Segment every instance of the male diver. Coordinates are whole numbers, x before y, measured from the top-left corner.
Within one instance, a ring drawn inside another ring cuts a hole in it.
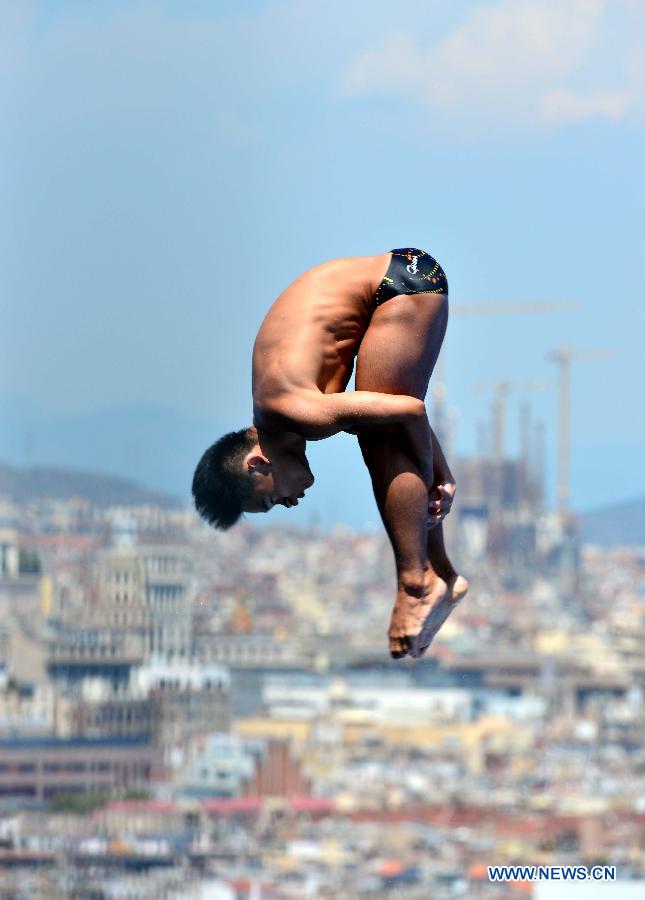
[[[442,520],[450,510],[456,483],[429,423],[423,400],[444,337],[448,316],[448,284],[441,265],[422,249],[404,248],[374,256],[336,259],[317,265],[296,279],[275,301],[260,327],[253,349],[253,426],[223,436],[204,453],[194,473],[192,489],[197,510],[209,523],[222,530],[231,527],[243,513],[266,512],[276,505],[295,506],[314,481],[305,452],[306,440],[319,440],[344,430],[357,435],[372,481],[377,504],[393,548],[397,574],[397,595],[388,632],[392,657],[421,656],[469,584],[453,568],[444,549]],[[345,392],[356,359],[356,391]]]

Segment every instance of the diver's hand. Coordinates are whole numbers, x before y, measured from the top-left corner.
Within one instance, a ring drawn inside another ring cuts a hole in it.
[[[432,528],[441,523],[445,517],[450,512],[456,489],[456,484],[452,481],[443,481],[435,485],[429,496],[428,515],[428,527]]]

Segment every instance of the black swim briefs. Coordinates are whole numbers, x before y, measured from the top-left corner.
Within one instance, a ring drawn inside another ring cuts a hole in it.
[[[377,306],[397,295],[402,294],[435,293],[448,294],[448,285],[446,275],[437,261],[423,250],[412,248],[392,249],[392,259],[385,275],[375,295],[375,302]]]

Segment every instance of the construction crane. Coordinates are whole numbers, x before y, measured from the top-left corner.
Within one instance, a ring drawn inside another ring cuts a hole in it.
[[[582,305],[577,301],[543,300],[522,302],[512,301],[495,301],[451,304],[450,315],[460,317],[496,315],[529,315],[547,313],[568,312],[577,310]],[[437,426],[435,430],[442,445],[447,449],[449,443],[446,426],[447,418],[445,407],[446,395],[444,354],[440,353],[433,375],[432,399],[434,411],[433,419]]]
[[[614,350],[608,349],[593,349],[573,348],[566,345],[551,351],[547,354],[547,359],[556,364],[558,371],[558,469],[557,502],[560,513],[565,518],[568,512],[570,495],[571,413],[571,361],[585,361],[609,359],[616,355]]]
[[[546,301],[531,301],[525,302],[507,301],[500,301],[456,304],[451,306],[450,315],[466,316],[481,315],[535,314],[555,312],[572,311],[579,309],[581,305],[579,301],[569,301],[550,300]]]
[[[536,314],[573,311],[579,309],[581,305],[578,301],[559,301],[501,302],[494,301],[471,303],[451,304],[450,315],[460,317],[496,315],[528,315]],[[439,385],[444,386],[445,379],[444,375],[443,354],[440,355],[435,368],[435,384],[439,390]]]

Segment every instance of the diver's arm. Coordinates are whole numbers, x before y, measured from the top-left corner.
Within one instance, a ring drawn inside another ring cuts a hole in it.
[[[412,456],[428,486],[432,485],[433,477],[432,435],[423,401],[411,396],[362,391],[325,394],[315,391],[306,391],[290,399],[280,411],[285,421],[285,427],[301,434],[307,439],[320,439],[348,429],[358,432],[366,428],[398,424],[403,428],[410,444]]]

